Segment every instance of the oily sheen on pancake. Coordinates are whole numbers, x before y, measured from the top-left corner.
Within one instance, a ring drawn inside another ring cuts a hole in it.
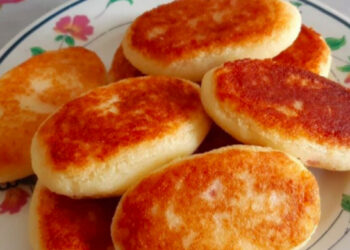
[[[291,154],[301,159],[304,164],[331,170],[350,170],[350,122],[349,118],[350,106],[350,94],[349,90],[334,82],[305,70],[267,60],[261,61],[248,59],[225,64],[208,72],[204,77],[202,82],[201,95],[202,102],[207,112],[219,126],[243,143],[269,146]]]
[[[143,14],[135,20],[128,30],[123,40],[122,45],[126,58],[138,69],[145,74],[156,75],[160,74],[184,78],[196,81],[200,81],[205,72],[213,67],[221,64],[226,61],[244,58],[270,58],[277,55],[291,45],[299,33],[301,25],[301,17],[297,8],[287,2],[276,0],[178,0],[158,7]]]
[[[130,189],[125,193],[120,202],[113,218],[112,231],[112,239],[116,250],[147,249],[262,249],[298,249],[306,243],[318,224],[320,217],[320,204],[318,187],[315,178],[298,160],[283,153],[266,148],[239,145],[227,147],[173,162],[152,174]]]
[[[327,77],[329,73],[331,64],[331,53],[330,49],[324,39],[316,32],[312,28],[302,25],[302,27],[298,37],[292,45],[287,49],[274,58],[274,60],[280,63],[286,64],[302,68],[325,77]]]
[[[149,77],[130,78],[92,91],[84,96],[69,102],[43,124],[34,136],[31,149],[33,169],[40,181],[52,191],[72,197],[96,197],[121,194],[136,181],[146,175],[152,170],[177,157],[191,154],[200,144],[210,128],[210,121],[201,105],[199,86],[191,82],[174,78],[153,76]]]
[[[31,200],[29,216],[29,227],[31,247],[35,250],[75,250],[80,249],[93,250],[97,249],[102,250],[109,250],[113,249],[113,245],[111,237],[110,227],[113,215],[118,202],[118,198],[100,199],[85,199],[79,200],[56,194],[52,192],[41,184],[37,183]]]
[[[108,73],[108,82],[114,82],[128,78],[133,77],[142,76],[142,73],[137,69],[126,59],[121,46],[120,46],[115,53],[113,59],[111,67]]]
[[[106,82],[106,72],[103,64],[96,54],[83,48],[76,47],[55,51],[51,51],[31,58],[25,62],[9,71],[0,78],[0,183],[19,179],[27,176],[33,173],[31,166],[30,153],[30,146],[33,135],[41,122],[45,120],[48,115],[52,113],[60,106],[88,90],[103,84]]]

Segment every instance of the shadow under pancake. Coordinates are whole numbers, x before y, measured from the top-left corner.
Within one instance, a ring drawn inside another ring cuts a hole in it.
[[[112,63],[110,69],[108,73],[108,82],[114,82],[125,79],[126,78],[132,77],[143,76],[143,73],[141,72],[136,68],[126,59],[123,51],[122,46],[119,46],[116,51],[114,55]]]
[[[211,128],[209,132],[204,140],[194,153],[202,153],[206,152],[222,147],[230,145],[239,144],[243,144],[232,137],[232,136],[228,134],[218,126],[217,125],[213,123]]]

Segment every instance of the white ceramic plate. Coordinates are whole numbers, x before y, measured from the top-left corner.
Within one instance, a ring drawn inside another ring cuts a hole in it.
[[[45,15],[18,35],[0,51],[0,75],[33,55],[49,50],[75,45],[84,46],[98,53],[108,69],[115,50],[120,43],[123,34],[130,23],[137,16],[145,11],[170,0],[73,0]],[[348,172],[339,173],[320,170],[312,170],[316,176],[320,186],[322,206],[322,215],[320,225],[305,249],[315,250],[320,249],[350,249],[350,198],[350,183],[350,176]],[[324,36],[332,49],[333,59],[331,77],[342,84],[350,85],[350,22],[347,18],[315,1],[297,0],[291,2],[297,5],[303,16],[303,23],[312,27]],[[25,250],[30,249],[28,238],[27,217],[31,191],[34,183],[31,179],[0,186],[0,245],[0,249],[8,249]],[[71,29],[67,30],[67,24],[76,27],[79,32],[75,32]],[[14,188],[8,189],[9,186],[15,186]]]

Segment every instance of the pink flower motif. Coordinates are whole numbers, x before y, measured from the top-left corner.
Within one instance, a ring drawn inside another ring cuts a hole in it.
[[[93,34],[93,27],[89,25],[90,21],[87,16],[83,15],[75,15],[73,19],[70,16],[66,16],[62,18],[57,22],[55,28],[53,29],[57,32],[65,34],[69,34],[75,38],[86,41],[88,36]]]
[[[18,187],[14,188],[12,188],[7,191],[5,195],[5,199],[3,201],[0,205],[0,214],[8,213],[13,214],[18,213],[21,209],[27,202],[29,197],[29,193],[23,189]]]
[[[14,3],[18,3],[23,1],[25,0],[0,0],[0,5],[5,4]]]
[[[345,83],[350,84],[350,75],[349,73],[345,79]]]

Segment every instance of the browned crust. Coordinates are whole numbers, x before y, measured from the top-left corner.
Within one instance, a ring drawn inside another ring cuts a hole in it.
[[[113,244],[111,239],[110,226],[113,214],[118,203],[118,198],[100,199],[87,199],[77,200],[53,193],[44,187],[41,187],[38,196],[38,204],[36,204],[36,215],[38,219],[38,230],[40,237],[40,244],[46,249],[54,250],[65,249],[99,249],[108,250],[113,248]]]
[[[49,52],[31,58],[27,61],[8,72],[0,80],[0,172],[10,175],[14,178],[23,177],[32,172],[30,169],[30,148],[31,140],[36,130],[42,121],[56,108],[84,92],[105,83],[106,79],[106,74],[103,63],[99,59],[96,54],[83,48],[76,47]],[[35,95],[34,100],[50,107],[47,111],[37,112],[29,108],[24,110],[20,105],[19,99]],[[38,81],[37,87],[41,84],[45,85],[45,81],[52,81],[52,85],[44,90],[37,94],[32,86],[32,82]]]
[[[326,43],[318,33],[311,28],[304,25],[303,24],[298,37],[292,45],[287,49],[274,58],[274,60],[280,63],[291,65],[305,69],[317,74],[321,74],[321,65],[327,64],[330,54],[330,50]]]
[[[269,60],[241,60],[232,63],[228,63],[214,71],[215,85],[215,94],[225,112],[233,112],[245,115],[258,123],[262,130],[272,130],[285,138],[295,139],[300,138],[306,138],[318,143],[325,143],[331,145],[350,146],[350,120],[349,116],[350,108],[350,92],[339,84],[307,71],[295,67],[279,64]]]
[[[152,175],[142,181],[135,187],[126,193],[118,207],[112,226],[112,236],[114,243],[126,250],[131,249],[184,249],[187,244],[189,249],[244,249],[248,246],[254,246],[260,249],[291,249],[299,245],[308,238],[320,220],[320,208],[318,187],[315,179],[307,169],[301,170],[300,166],[280,152],[259,152],[247,150],[233,149],[206,154],[176,163],[162,171]],[[271,194],[277,194],[276,198],[285,197],[277,204],[271,203]],[[168,216],[173,219],[170,223]]]
[[[130,39],[132,48],[137,50],[145,56],[155,59],[159,62],[166,64],[179,59],[195,57],[201,51],[209,51],[220,50],[229,46],[236,47],[242,45],[258,43],[265,38],[271,35],[273,31],[282,30],[287,24],[289,20],[280,13],[284,13],[283,4],[279,1],[272,0],[267,1],[255,0],[246,1],[230,0],[178,0],[158,7],[145,13],[136,19],[131,28],[131,35]],[[154,35],[150,35],[154,31]]]
[[[177,128],[197,115],[205,114],[201,104],[198,89],[191,84],[179,79],[164,77],[142,77],[138,78],[131,78],[93,91],[82,97],[71,102],[64,106],[42,126],[38,133],[39,138],[43,140],[51,160],[53,169],[63,171],[69,168],[84,168],[90,160],[101,162],[116,154],[119,150],[130,148],[142,142],[150,141],[168,134],[172,134]],[[111,102],[105,107],[103,103]],[[101,104],[103,108],[98,108]]]

